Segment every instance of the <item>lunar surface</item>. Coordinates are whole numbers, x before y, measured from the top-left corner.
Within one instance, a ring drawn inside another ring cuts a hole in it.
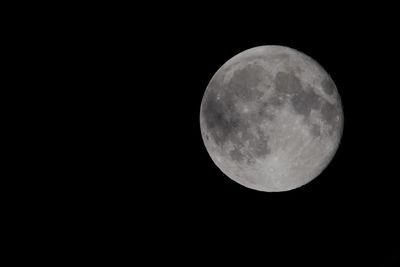
[[[227,61],[214,75],[209,83],[202,100],[200,111],[200,120],[201,132],[205,146],[210,156],[219,169],[234,181],[248,188],[266,192],[288,191],[302,186],[317,177],[327,166],[333,157],[339,145],[343,129],[343,115],[340,97],[335,84],[329,74],[314,60],[301,52],[287,47],[277,46],[261,46],[246,50]]]

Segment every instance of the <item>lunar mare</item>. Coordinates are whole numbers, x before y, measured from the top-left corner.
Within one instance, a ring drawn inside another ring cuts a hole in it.
[[[277,46],[262,46],[249,49],[235,56],[226,62],[215,74],[208,85],[202,100],[200,111],[200,124],[203,141],[210,156],[219,169],[234,181],[251,189],[270,192],[292,190],[309,182],[319,175],[329,163],[337,150],[343,129],[343,115],[340,97],[335,84],[327,72],[315,61],[301,52],[287,47]]]

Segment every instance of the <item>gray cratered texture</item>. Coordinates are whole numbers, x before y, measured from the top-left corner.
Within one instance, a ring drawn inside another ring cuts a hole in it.
[[[217,166],[231,179],[249,188],[269,192],[290,190],[304,185],[319,175],[331,160],[339,144],[343,127],[342,107],[337,89],[332,79],[320,65],[309,57],[291,48],[279,46],[261,46],[244,51],[227,61],[212,78],[203,97],[200,113],[200,122],[203,139],[208,152]]]

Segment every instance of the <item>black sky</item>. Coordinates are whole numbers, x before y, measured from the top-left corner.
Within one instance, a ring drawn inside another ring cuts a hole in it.
[[[394,26],[390,20],[376,20],[368,15],[361,17],[351,16],[344,21],[341,16],[300,20],[275,21],[279,16],[254,19],[248,14],[242,22],[240,13],[225,19],[209,21],[208,12],[193,19],[188,13],[176,21],[155,23],[150,29],[150,45],[157,67],[148,69],[149,90],[156,100],[141,104],[145,110],[156,109],[149,112],[153,139],[158,156],[152,159],[153,150],[146,155],[150,162],[144,163],[149,171],[141,176],[151,188],[147,187],[141,197],[150,202],[150,211],[156,219],[164,222],[159,234],[172,239],[177,238],[189,246],[197,246],[198,242],[205,242],[210,251],[205,253],[206,258],[221,247],[227,247],[238,253],[243,249],[252,255],[253,248],[257,251],[273,247],[282,241],[281,248],[276,250],[307,258],[303,253],[310,253],[310,257],[337,262],[368,263],[377,262],[390,249],[398,227],[395,218],[399,203],[396,172],[397,122],[397,68],[398,53],[394,52],[398,44]],[[343,137],[339,150],[329,167],[313,182],[294,191],[277,194],[262,193],[247,189],[231,181],[211,161],[201,140],[199,121],[199,110],[202,96],[209,81],[218,68],[231,57],[244,50],[256,46],[270,44],[289,46],[303,52],[318,61],[333,78],[339,90],[343,102],[345,121]]]
[[[130,227],[134,229],[132,240],[136,239],[144,252],[153,253],[168,261],[182,261],[211,263],[218,259],[225,263],[242,259],[255,260],[247,266],[265,264],[265,259],[272,259],[286,263],[334,263],[346,266],[379,266],[398,241],[398,221],[395,217],[399,202],[397,165],[398,157],[398,64],[399,60],[396,17],[387,9],[356,7],[343,7],[336,11],[326,7],[303,8],[291,7],[275,9],[270,6],[236,6],[235,10],[191,4],[173,6],[156,4],[152,9],[134,8],[132,12],[113,13],[108,16],[97,15],[101,20],[91,20],[82,37],[92,41],[86,49],[100,70],[94,77],[100,80],[99,86],[93,89],[94,103],[101,111],[102,132],[106,145],[94,149],[101,155],[107,150],[112,163],[95,165],[102,171],[100,176],[91,180],[95,186],[93,203],[95,210],[117,221],[123,235]],[[200,103],[204,92],[212,76],[228,59],[246,49],[261,45],[279,45],[291,47],[308,55],[321,64],[332,77],[340,93],[344,111],[344,131],[340,146],[332,162],[316,180],[296,190],[280,193],[267,193],[251,190],[237,184],[225,176],[210,159],[201,139],[199,120]]]

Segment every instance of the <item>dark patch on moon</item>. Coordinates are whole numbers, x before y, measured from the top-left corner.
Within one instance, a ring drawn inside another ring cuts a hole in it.
[[[292,73],[291,74],[284,72],[278,72],[275,77],[275,83],[278,94],[292,94],[302,90],[301,82],[300,81],[297,77],[297,76]]]
[[[312,109],[319,109],[321,104],[320,99],[321,101],[320,96],[315,93],[313,88],[309,88],[311,89],[306,91],[302,90],[297,92],[293,95],[291,100],[294,110],[299,114],[304,116],[308,118]]]
[[[259,98],[265,93],[257,88],[263,81],[266,75],[263,67],[256,64],[250,64],[240,70],[236,70],[233,75],[230,81],[225,84],[220,84],[218,88],[212,83],[213,87],[209,86],[209,90],[204,100],[202,112],[208,131],[218,146],[222,147],[229,142],[235,147],[229,154],[232,160],[236,162],[244,162],[245,158],[249,162],[254,162],[254,157],[260,158],[267,156],[270,152],[268,145],[268,139],[260,128],[261,121],[268,117],[266,111],[267,103],[260,103]],[[251,106],[257,106],[256,110],[246,113],[240,111],[237,104],[248,104]],[[221,96],[218,100],[216,91],[220,92]],[[243,148],[247,142],[248,148]]]
[[[321,126],[317,124],[312,124],[311,127],[311,133],[314,137],[318,137],[321,136]]]
[[[235,161],[240,162],[244,160],[244,156],[240,150],[236,147],[230,152],[230,154],[231,158]]]
[[[230,104],[218,100],[216,94],[211,91],[207,96],[204,106],[203,113],[207,127],[210,131],[214,140],[217,144],[223,143],[230,135],[233,132],[240,126],[238,118],[235,114],[231,114],[226,111],[230,110],[229,106],[226,104]]]
[[[264,79],[263,75],[265,71],[263,67],[259,65],[254,64],[250,64],[242,69],[235,71],[228,85],[229,89],[229,93],[234,95],[245,101],[253,101],[260,98],[264,93],[256,88]]]
[[[323,89],[326,94],[331,95],[334,93],[336,87],[332,79],[328,76],[326,76],[321,83],[321,85]]]
[[[310,132],[313,136],[317,137],[321,135],[321,130],[319,125],[310,124],[310,116],[312,110],[320,110],[324,122],[331,126],[332,129],[336,129],[337,123],[336,118],[339,113],[339,108],[335,105],[328,102],[319,95],[316,92],[314,87],[308,85],[305,91],[299,79],[293,71],[289,73],[281,71],[275,75],[275,87],[276,91],[274,95],[269,98],[269,104],[279,107],[283,105],[285,101],[289,100],[294,111],[298,114],[304,116],[304,121],[311,126]],[[332,94],[336,88],[332,80],[327,76],[323,83],[324,90],[328,90],[329,94]]]
[[[269,147],[268,144],[268,138],[258,127],[257,132],[258,135],[255,138],[251,139],[250,140],[250,147],[257,158],[261,158],[270,153],[271,152]]]
[[[308,90],[304,90],[300,80],[293,72],[289,73],[283,72],[278,72],[275,77],[276,92],[274,96],[270,98],[270,102],[275,105],[279,106],[283,104],[286,99],[290,99],[293,108],[296,113],[305,116],[307,119],[310,114],[311,109],[319,109],[321,104],[320,101],[320,96],[315,93],[314,88],[308,88]]]
[[[283,105],[285,101],[285,96],[281,96],[277,94],[275,94],[271,96],[268,100],[268,104],[273,106],[275,107],[279,107]]]
[[[322,107],[321,109],[321,113],[323,117],[325,122],[332,127],[332,131],[336,129],[338,125],[337,126],[338,120],[337,122],[337,117],[339,114],[339,109],[337,105],[338,104],[332,104],[328,102],[325,102]]]

